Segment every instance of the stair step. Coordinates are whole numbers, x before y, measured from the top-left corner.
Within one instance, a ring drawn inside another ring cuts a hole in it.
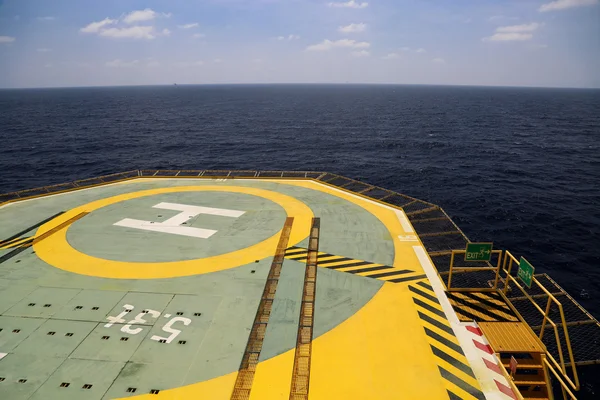
[[[527,386],[525,385],[532,386],[530,385],[541,386],[545,386],[546,384],[547,383],[543,380],[514,380],[514,384],[518,386],[518,385]]]
[[[543,369],[543,366],[540,364],[532,364],[521,363],[517,364],[517,370],[520,369]],[[510,371],[510,363],[503,363],[504,367],[509,371]]]

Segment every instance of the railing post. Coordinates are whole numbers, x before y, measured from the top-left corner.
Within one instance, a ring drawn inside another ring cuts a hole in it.
[[[540,332],[539,337],[541,341],[542,339],[544,334],[546,322],[548,318],[551,305],[551,299],[552,298],[548,297],[548,301],[544,317],[542,326]]]
[[[493,289],[497,290],[498,283],[499,277],[500,268],[503,254],[503,251],[501,250],[500,249],[499,258],[497,263],[496,274]]]
[[[451,287],[451,283],[453,271],[454,256],[455,256],[454,250],[452,250],[451,256],[449,273],[447,290],[450,291]]]

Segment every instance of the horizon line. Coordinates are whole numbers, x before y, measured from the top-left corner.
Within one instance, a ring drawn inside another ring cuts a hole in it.
[[[550,86],[507,85],[449,84],[409,83],[386,83],[352,82],[304,82],[300,83],[296,82],[251,83],[243,82],[217,83],[175,83],[140,84],[124,85],[103,85],[47,86],[0,87],[0,90],[32,90],[71,89],[86,89],[109,88],[159,87],[190,86],[429,86],[458,87],[498,88],[545,89],[565,89],[588,90],[600,90],[600,86],[596,87]]]

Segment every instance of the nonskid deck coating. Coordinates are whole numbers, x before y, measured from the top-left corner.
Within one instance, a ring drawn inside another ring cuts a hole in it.
[[[452,394],[461,398],[483,398],[479,386],[437,301],[413,248],[420,245],[405,228],[410,224],[402,212],[312,181],[288,181],[181,179],[143,179],[16,203],[0,208],[0,237],[6,238],[59,212],[66,212],[37,230],[38,236],[83,211],[89,214],[23,252],[0,264],[0,352],[9,353],[0,362],[0,398],[113,398],[146,395],[150,398],[192,398],[229,399],[282,225],[287,215],[296,218],[289,246],[306,249],[311,217],[321,218],[320,251],[343,261],[320,265],[318,273],[309,399],[345,399],[448,398]],[[252,388],[251,399],[285,399],[289,397],[305,263],[286,258],[283,267]],[[163,202],[244,211],[238,218],[200,213],[189,220],[185,226],[218,231],[206,239],[114,225],[126,218],[157,223],[175,217],[179,211],[153,207]],[[353,260],[386,269],[352,273],[365,267],[351,266]],[[406,273],[407,279],[397,283],[385,282]],[[147,394],[152,390],[160,390],[158,395]],[[125,305],[134,307],[126,314]]]

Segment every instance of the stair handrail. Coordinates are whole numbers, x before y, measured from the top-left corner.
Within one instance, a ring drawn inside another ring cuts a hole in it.
[[[524,398],[521,394],[514,381],[512,377],[508,372],[503,364],[503,362],[499,362],[498,364],[502,373],[509,384],[513,392],[517,398],[514,400],[524,400]],[[500,359],[500,357],[497,358]]]
[[[577,400],[576,396],[575,396],[569,388],[567,384],[562,380],[560,376],[548,361],[547,358],[544,358],[543,361],[544,362],[546,367],[553,373],[554,377],[558,380],[561,385],[561,388],[563,392],[563,397],[565,397],[565,391],[569,395],[572,400]]]
[[[574,358],[562,305],[534,276],[532,280],[548,297],[548,301],[545,312],[541,308],[511,274],[513,264],[520,262],[507,250],[504,258],[502,270],[507,274],[504,283],[504,287],[500,292],[505,300],[517,314],[520,320],[525,323],[528,328],[534,335],[545,350],[547,358],[561,371],[564,378],[574,390],[580,390],[580,384]],[[539,336],[532,330],[513,304],[511,300],[506,296],[509,286],[509,281],[519,288],[526,297],[544,317],[542,326]],[[557,325],[549,318],[549,313],[552,301],[557,305],[560,313],[562,325],[573,375],[574,381],[567,374],[562,347]],[[552,355],[546,348],[542,341],[547,320],[553,328],[554,333],[560,360],[560,365]]]

